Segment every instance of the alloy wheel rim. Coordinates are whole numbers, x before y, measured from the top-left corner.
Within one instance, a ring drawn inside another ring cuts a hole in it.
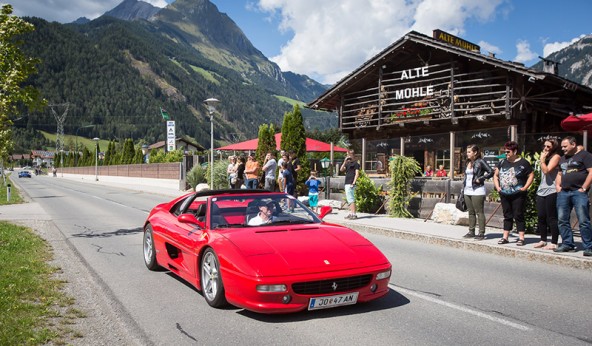
[[[213,300],[216,296],[218,288],[217,286],[218,270],[216,260],[214,255],[210,251],[205,257],[202,266],[202,273],[203,291],[209,301]]]
[[[148,263],[151,261],[153,248],[152,247],[152,236],[151,232],[147,231],[146,232],[145,236],[144,249],[144,255],[146,263]]]

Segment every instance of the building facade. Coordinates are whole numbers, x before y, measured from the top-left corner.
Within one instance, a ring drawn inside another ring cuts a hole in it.
[[[538,71],[527,68],[522,64],[498,59],[492,54],[481,54],[479,46],[436,29],[431,37],[415,32],[409,33],[366,62],[308,105],[314,109],[338,112],[340,129],[361,147],[359,151],[364,170],[372,171],[385,166],[390,155],[401,154],[415,157],[424,167],[430,165],[435,168],[442,164],[454,177],[463,171],[463,152],[468,144],[477,144],[483,149],[486,159],[494,165],[504,143],[509,140],[516,140],[527,153],[539,151],[545,138],[561,138],[569,134],[575,135],[580,143],[587,142],[587,132],[567,133],[561,129],[560,122],[569,115],[585,113],[592,109],[592,89],[556,75],[557,64],[545,60],[545,71]]]

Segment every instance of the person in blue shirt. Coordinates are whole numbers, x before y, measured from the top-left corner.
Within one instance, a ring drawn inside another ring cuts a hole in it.
[[[311,171],[311,175],[305,183],[309,190],[309,206],[314,212],[318,212],[318,200],[320,181],[316,179],[316,173],[315,171]]]

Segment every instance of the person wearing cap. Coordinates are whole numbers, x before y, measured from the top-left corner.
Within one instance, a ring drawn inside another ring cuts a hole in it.
[[[246,177],[245,185],[247,189],[257,189],[258,183],[259,164],[255,158],[255,154],[251,153],[248,157],[244,172]]]
[[[267,224],[274,222],[273,212],[274,206],[272,202],[267,203],[261,202],[258,206],[259,210],[258,214],[254,217],[249,220],[248,223],[249,226],[255,226]]]

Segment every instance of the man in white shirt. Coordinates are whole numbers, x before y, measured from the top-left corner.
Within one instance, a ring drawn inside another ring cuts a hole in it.
[[[248,223],[249,226],[255,226],[267,224],[271,223],[274,219],[273,214],[273,205],[274,204],[270,203],[269,204],[265,204],[259,205],[259,213],[254,217],[249,220]]]

